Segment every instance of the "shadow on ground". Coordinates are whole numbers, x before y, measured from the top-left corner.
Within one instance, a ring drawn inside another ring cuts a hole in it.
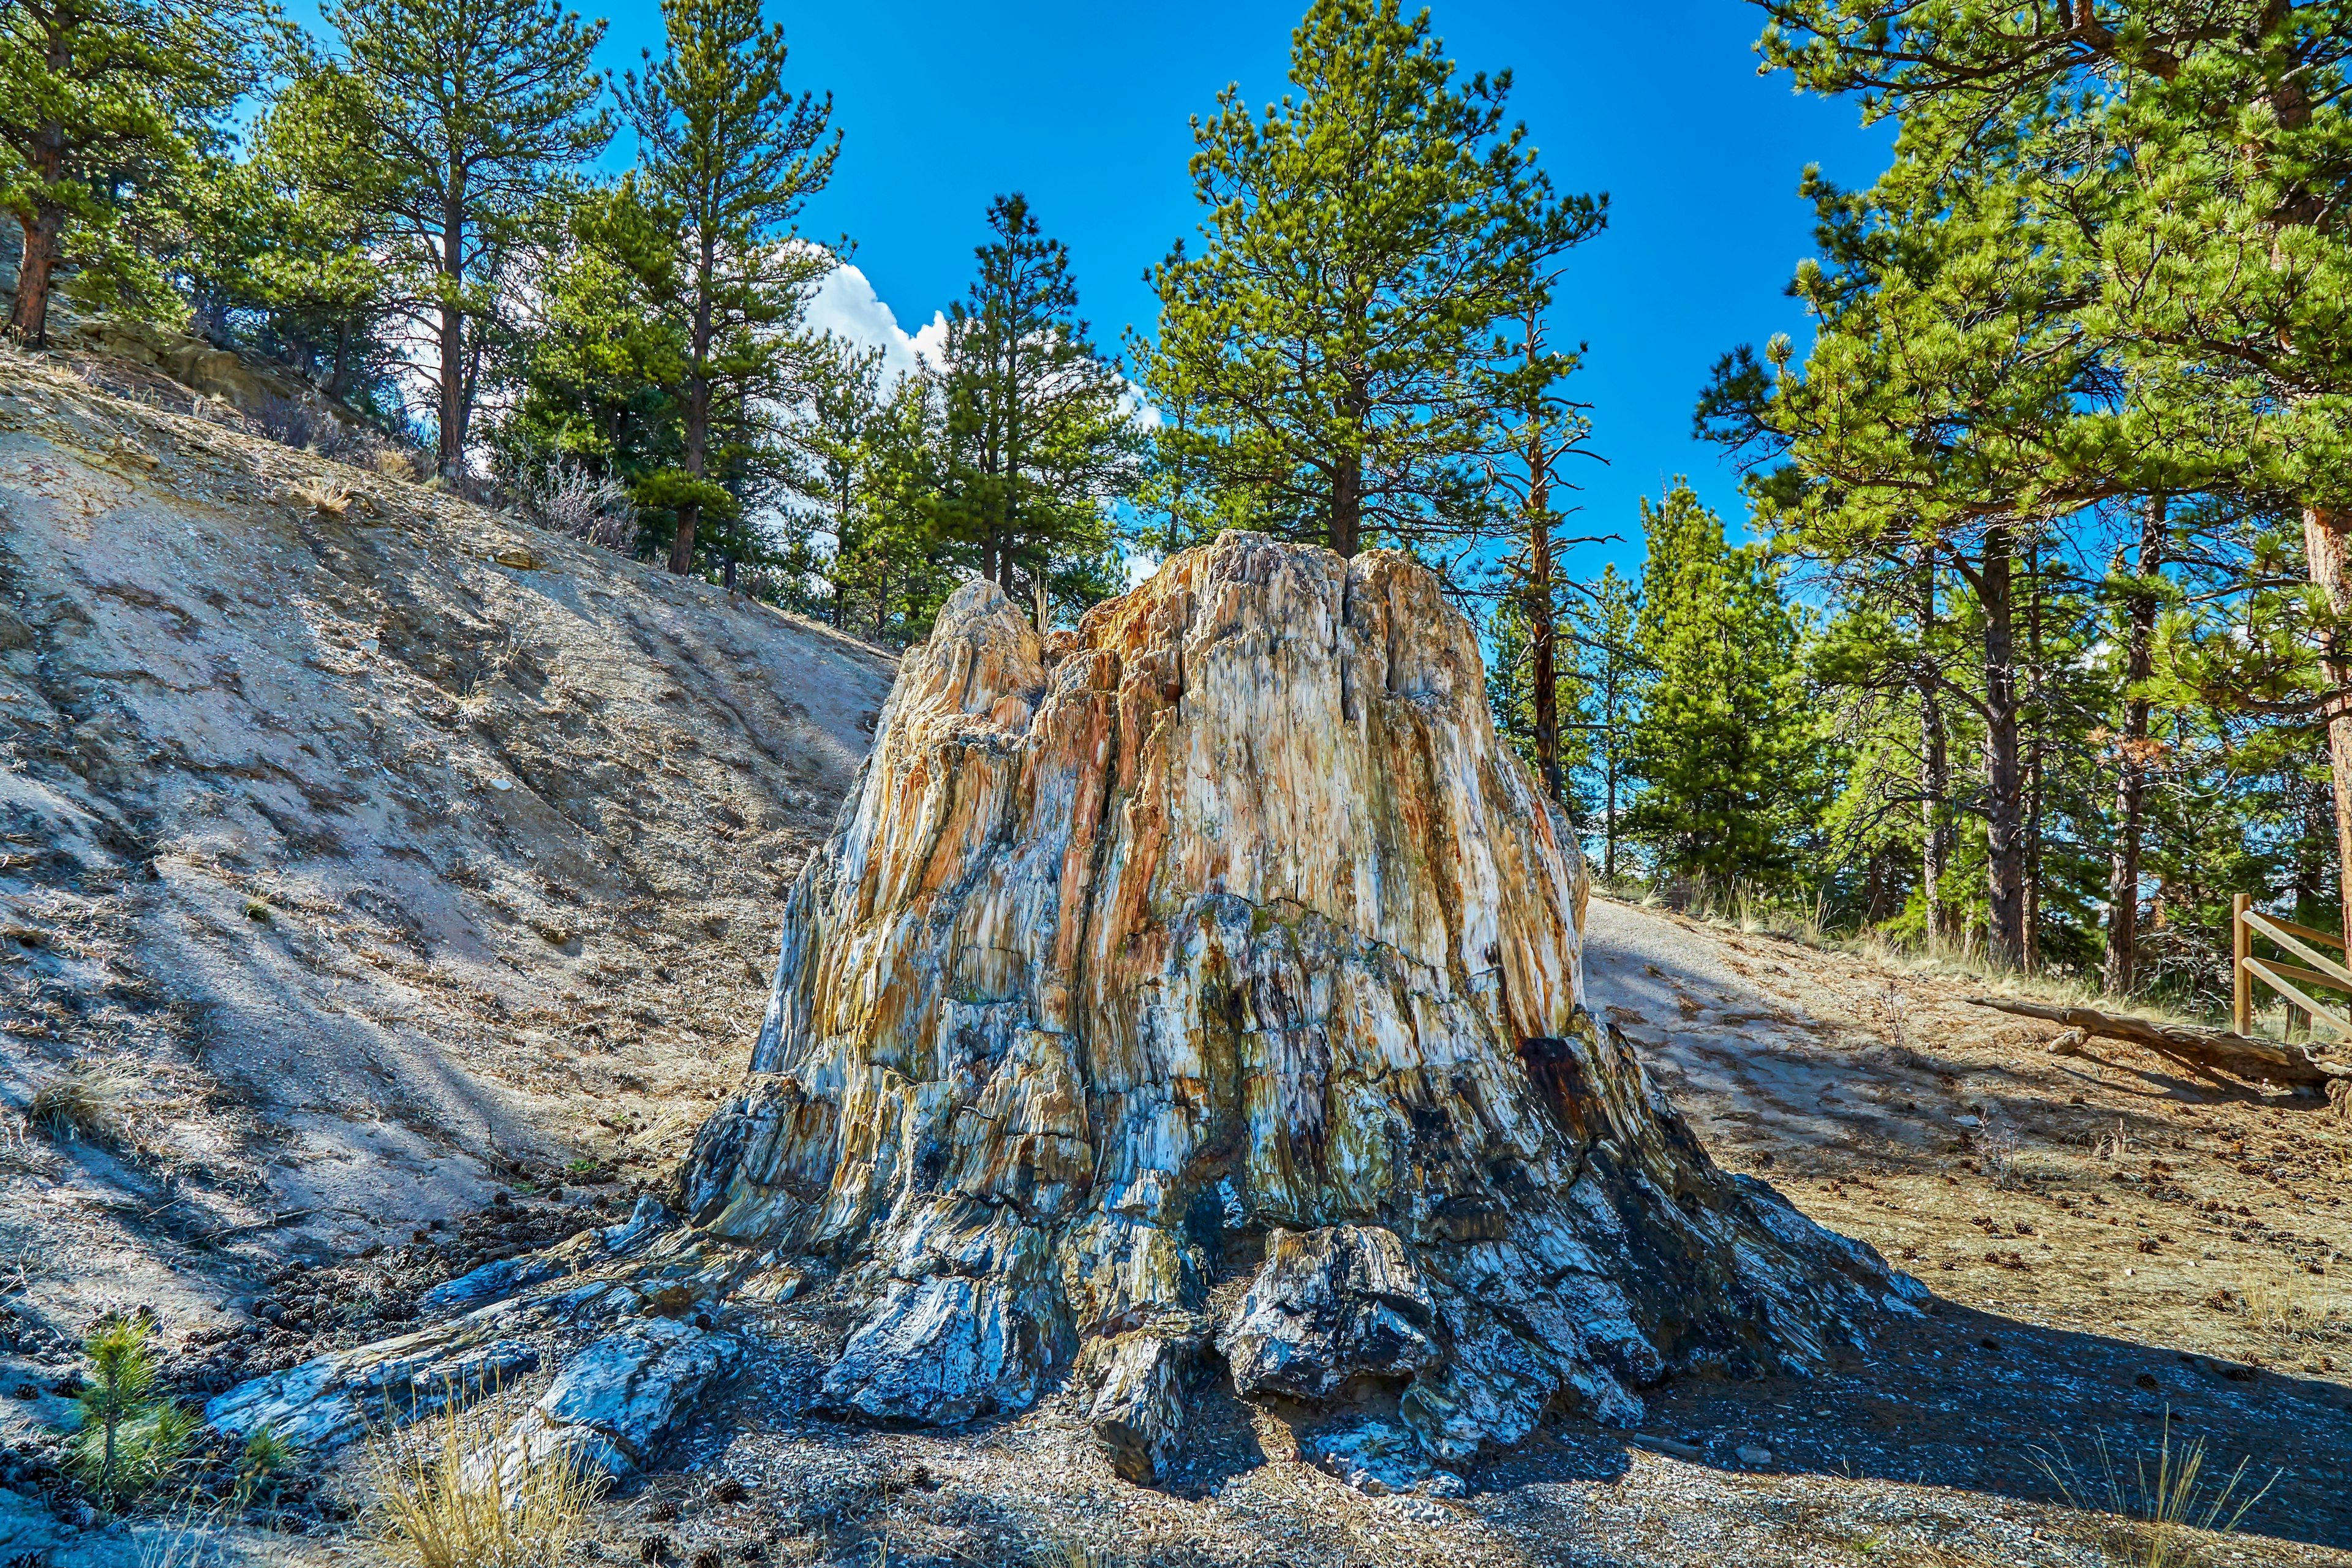
[[[1869,1360],[1812,1379],[1772,1378],[1746,1383],[1676,1380],[1653,1392],[1643,1433],[1697,1447],[1704,1463],[1727,1470],[1819,1474],[1934,1487],[2044,1504],[2071,1502],[2045,1467],[2073,1468],[2073,1504],[2097,1508],[2106,1501],[2101,1441],[2130,1492],[2135,1462],[2154,1459],[2161,1443],[2205,1445],[2205,1476],[2218,1482],[2245,1459],[2246,1491],[2269,1487],[2239,1525],[2241,1534],[2335,1547],[2352,1545],[2352,1499],[2342,1489],[2342,1456],[2352,1449],[2352,1403],[2341,1386],[2093,1334],[2052,1331],[1939,1300],[1927,1321],[1885,1332]],[[1557,1479],[1619,1480],[1645,1437],[1566,1421],[1518,1453],[1495,1458],[1473,1475],[1479,1489],[1496,1490]],[[1735,1452],[1743,1446],[1770,1449],[1769,1465],[1742,1465]]]

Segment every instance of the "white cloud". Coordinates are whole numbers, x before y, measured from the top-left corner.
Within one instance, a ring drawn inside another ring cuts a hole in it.
[[[944,368],[946,363],[948,323],[944,311],[936,311],[931,321],[919,330],[911,341],[914,350],[928,363],[935,368]]]
[[[857,267],[845,263],[827,275],[811,300],[804,320],[809,330],[832,332],[856,343],[883,351],[885,384],[913,371],[919,363],[944,369],[949,320],[943,310],[935,311],[930,320],[911,334],[901,328],[892,309],[879,299],[870,280]],[[1150,429],[1157,429],[1162,417],[1140,386],[1130,380],[1126,383],[1126,410]]]
[[[920,359],[937,365],[946,329],[943,314],[911,336],[900,328],[890,306],[879,300],[869,279],[856,266],[844,264],[829,274],[812,298],[805,318],[809,329],[833,332],[847,340],[883,351],[886,382],[913,372]]]

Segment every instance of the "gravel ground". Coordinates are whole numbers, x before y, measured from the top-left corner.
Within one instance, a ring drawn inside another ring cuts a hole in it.
[[[679,1441],[672,1472],[614,1501],[594,1550],[607,1560],[760,1556],[785,1563],[1259,1565],[1559,1564],[1612,1568],[2105,1563],[2136,1560],[2102,1515],[2111,1467],[2132,1494],[2137,1464],[2201,1443],[2209,1479],[2247,1461],[2241,1497],[2265,1487],[2233,1533],[2189,1537],[2195,1562],[2274,1564],[2352,1563],[2339,1458],[2352,1443],[2352,1337],[2335,1297],[2343,1131],[2290,1096],[2207,1092],[2128,1056],[2086,1062],[2048,1057],[2036,1032],[1959,1001],[1973,981],[1595,900],[1586,963],[1593,996],[1636,1037],[1723,1162],[1778,1182],[1815,1216],[1874,1242],[1939,1292],[1933,1317],[1884,1337],[1869,1358],[1806,1382],[1676,1383],[1657,1391],[1638,1434],[1565,1421],[1472,1471],[1467,1499],[1362,1498],[1297,1458],[1308,1426],[1205,1388],[1183,1470],[1159,1491],[1126,1486],[1098,1458],[1070,1401],[954,1432],[877,1432],[798,1417],[840,1334],[820,1313],[779,1309],[761,1328],[761,1365]],[[2020,1146],[1988,1171],[1985,1124],[2006,1120]],[[2210,1305],[2224,1277],[2235,1301]]]

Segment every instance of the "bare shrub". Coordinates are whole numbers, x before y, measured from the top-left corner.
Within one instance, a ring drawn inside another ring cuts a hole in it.
[[[1999,1187],[2008,1187],[2014,1179],[2021,1140],[2015,1128],[1998,1107],[1988,1105],[1971,1142],[1984,1171]]]
[[[318,479],[305,479],[289,483],[289,489],[292,496],[309,505],[313,511],[340,518],[346,514],[353,500],[350,487]]]
[[[350,440],[343,423],[323,408],[295,399],[268,395],[244,411],[248,430],[281,445],[331,456]]]
[[[415,482],[425,478],[429,468],[421,454],[406,448],[385,446],[371,454],[367,466],[384,477]]]
[[[526,481],[522,487],[525,508],[533,521],[550,530],[618,552],[628,552],[635,544],[637,528],[635,510],[625,486],[609,476],[594,476],[577,463],[561,462],[550,465],[535,481]]]

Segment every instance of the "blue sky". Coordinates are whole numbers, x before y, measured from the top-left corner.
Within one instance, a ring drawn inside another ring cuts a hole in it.
[[[767,15],[785,26],[794,85],[832,90],[845,146],[832,186],[813,202],[803,226],[814,237],[850,237],[858,277],[842,277],[824,301],[824,321],[873,336],[916,332],[967,286],[986,203],[998,192],[1025,191],[1045,227],[1070,245],[1086,312],[1107,346],[1130,323],[1149,331],[1156,307],[1142,273],[1194,225],[1189,121],[1233,81],[1255,107],[1281,95],[1290,35],[1307,1],[1198,0],[1188,5],[892,0],[821,6],[771,0]],[[1735,344],[1803,327],[1780,289],[1810,245],[1808,211],[1792,194],[1809,161],[1844,183],[1868,182],[1885,163],[1891,132],[1860,127],[1854,104],[1794,96],[1783,78],[1759,79],[1751,47],[1761,16],[1751,5],[1715,0],[1686,9],[1503,0],[1439,0],[1433,22],[1462,71],[1512,69],[1513,105],[1560,189],[1609,192],[1612,226],[1578,254],[1556,313],[1561,336],[1591,344],[1573,395],[1593,405],[1594,446],[1609,465],[1585,464],[1579,532],[1621,532],[1624,542],[1582,550],[1573,566],[1596,574],[1603,557],[1639,562],[1637,500],[1684,472],[1738,531],[1736,476],[1688,435],[1691,405],[1715,356]],[[659,10],[641,1],[612,15],[604,58],[617,70],[659,42]],[[619,167],[632,155],[625,139],[606,160]]]
[[[1587,548],[1576,564],[1596,574],[1603,555],[1639,561],[1637,500],[1684,471],[1738,530],[1736,476],[1688,434],[1690,408],[1711,362],[1726,348],[1803,326],[1780,288],[1810,246],[1810,214],[1793,192],[1808,161],[1849,183],[1867,182],[1885,163],[1890,132],[1860,127],[1854,104],[1792,95],[1785,78],[1759,79],[1751,47],[1762,18],[1752,6],[1717,0],[1685,8],[1478,0],[1438,0],[1433,23],[1463,71],[1512,69],[1512,104],[1560,188],[1608,191],[1612,226],[1577,255],[1557,314],[1564,332],[1591,343],[1576,395],[1593,405],[1594,445],[1610,465],[1586,464],[1579,532],[1622,532],[1624,544]],[[1086,311],[1105,343],[1131,323],[1149,331],[1156,306],[1141,273],[1197,221],[1188,172],[1191,115],[1208,112],[1229,81],[1258,106],[1284,90],[1289,37],[1305,4],[961,5],[873,0],[828,9],[770,5],[786,30],[798,81],[833,90],[845,146],[833,186],[810,206],[808,231],[854,238],[856,266],[904,331],[914,331],[965,288],[986,202],[998,191],[1024,190],[1047,229],[1070,244]],[[657,15],[614,16],[612,40],[631,58],[657,34]]]

